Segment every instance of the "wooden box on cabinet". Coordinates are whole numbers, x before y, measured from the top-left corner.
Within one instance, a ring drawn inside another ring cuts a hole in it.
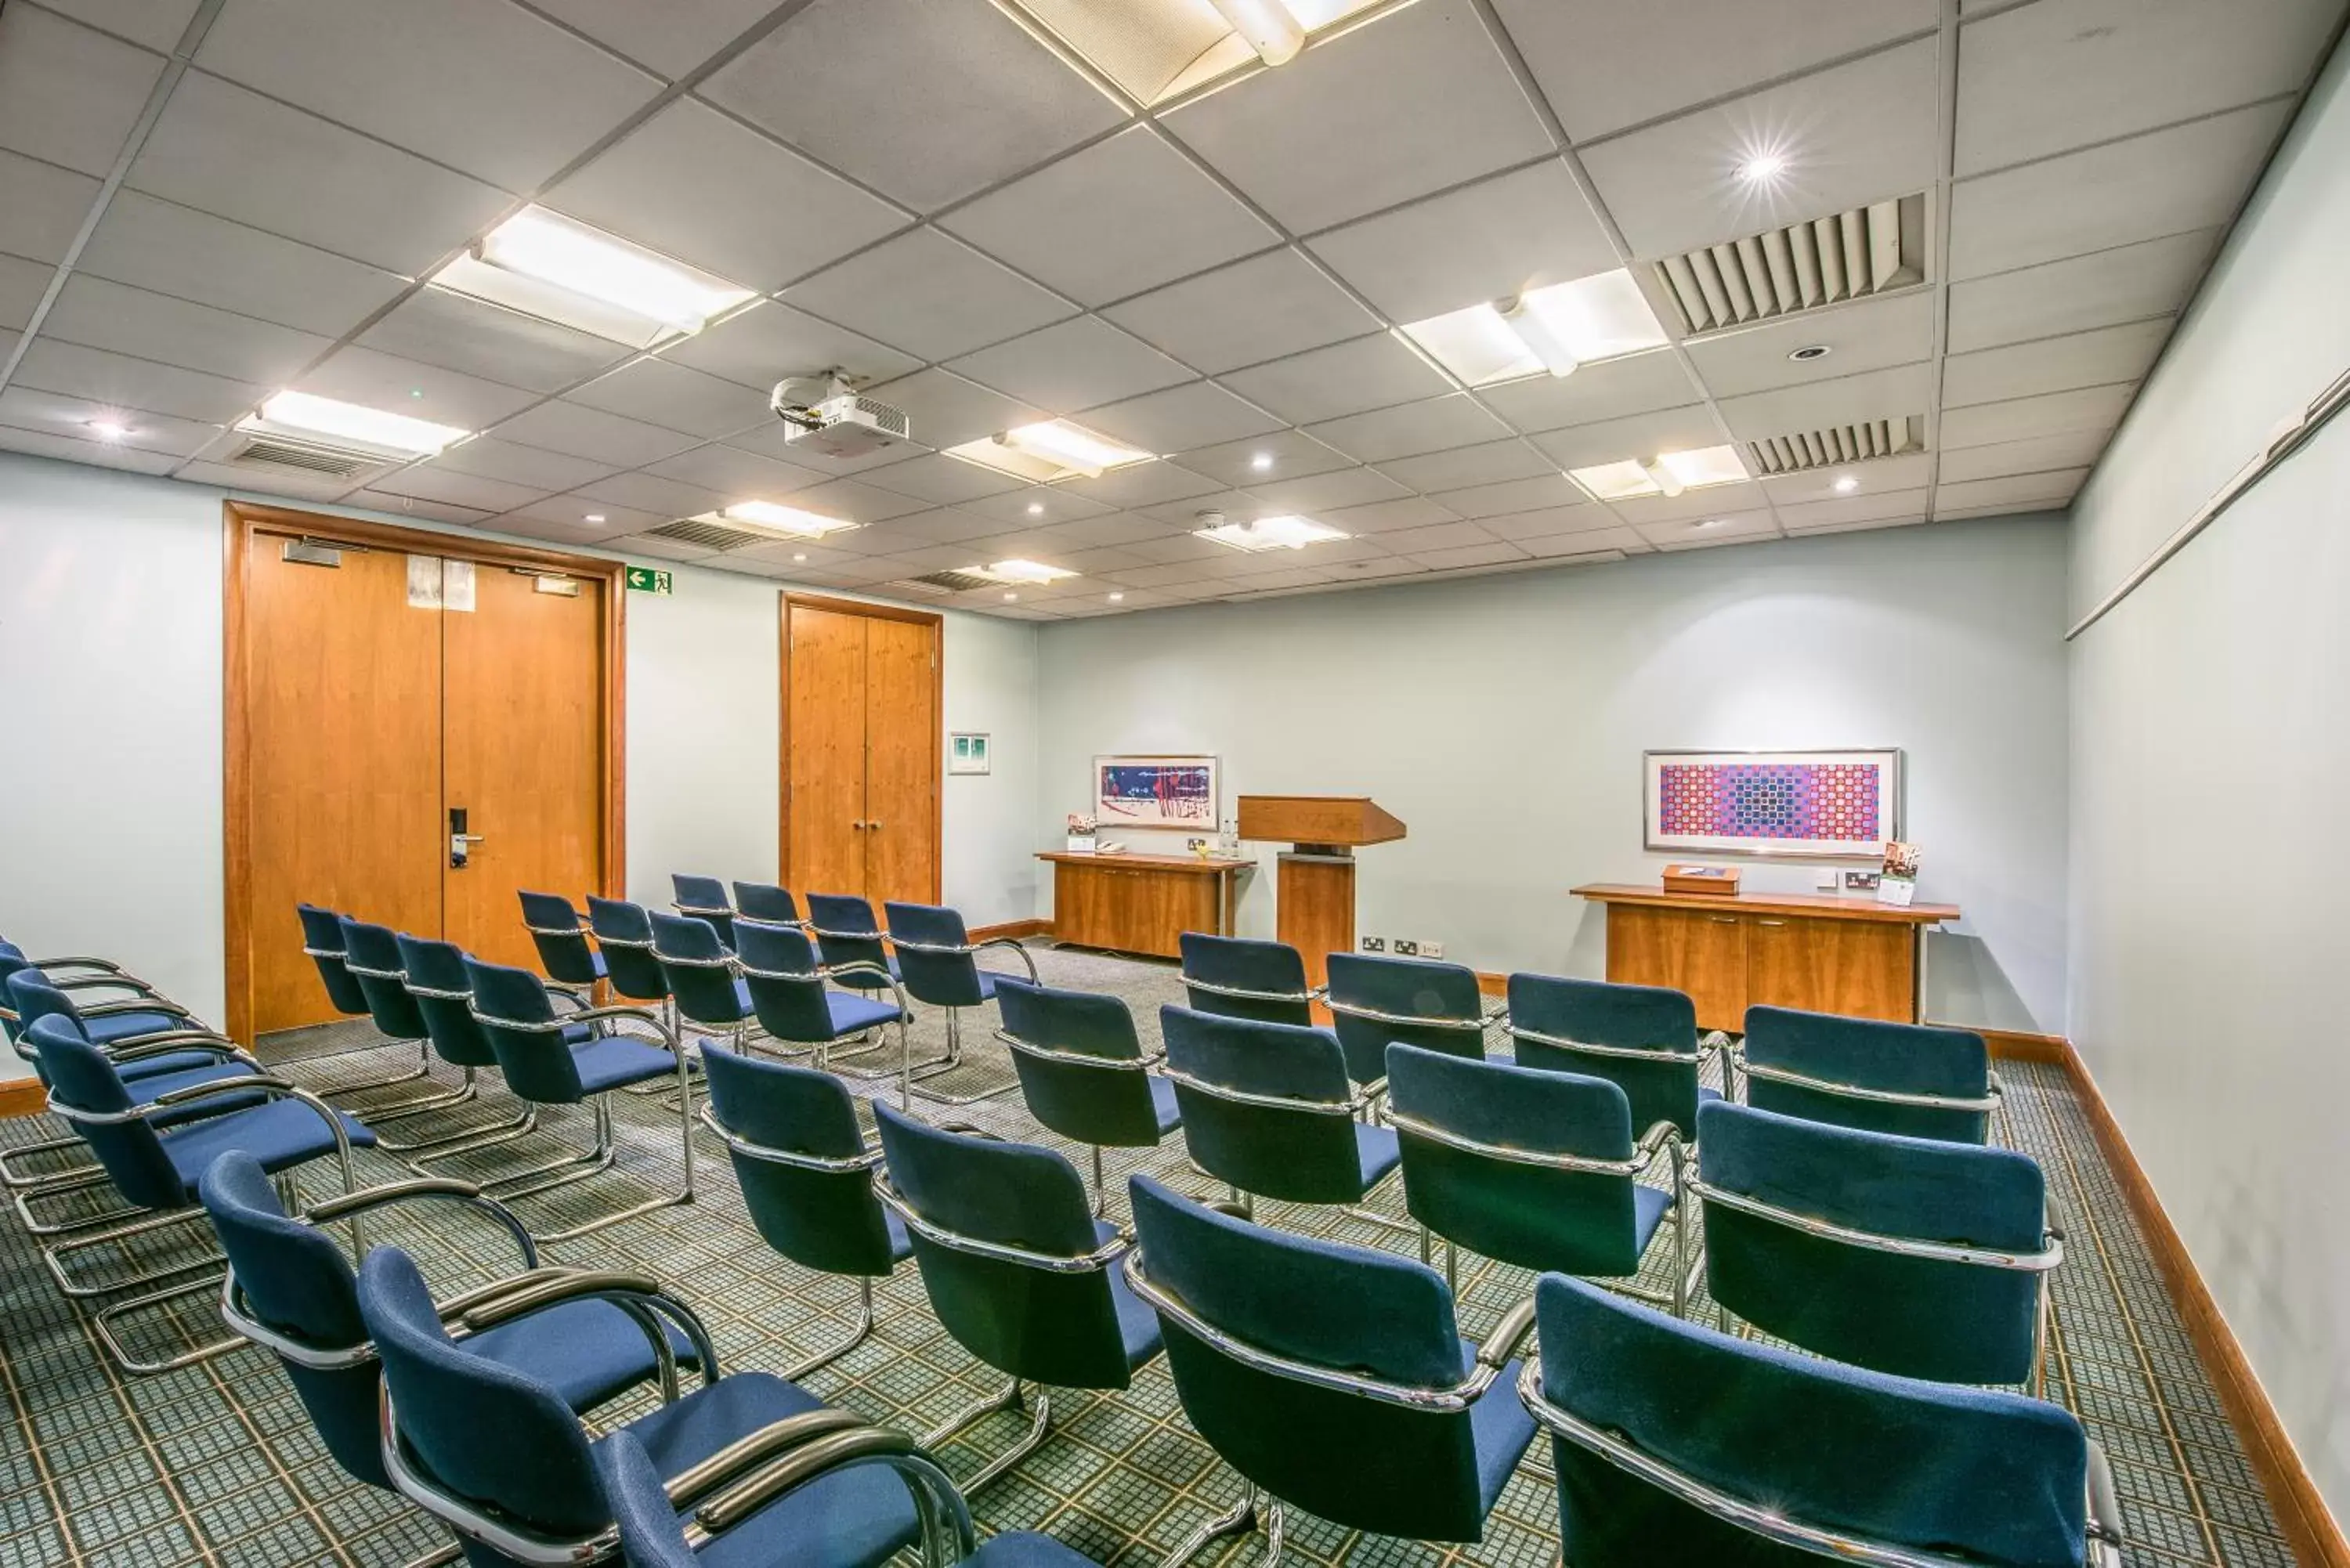
[[[1908,1023],[1920,1020],[1920,948],[1927,927],[1960,918],[1954,906],[1918,904],[1901,909],[1864,900],[1797,894],[1690,895],[1636,886],[1597,885],[1575,888],[1576,895],[1604,905],[1607,912],[1607,975],[1610,981],[1670,987],[1691,995],[1700,1029],[1741,1030],[1748,1005],[1770,1005]]]

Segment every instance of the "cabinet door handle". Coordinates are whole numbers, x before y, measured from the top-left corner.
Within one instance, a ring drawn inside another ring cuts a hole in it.
[[[1738,924],[1737,919],[1733,917],[1710,916],[1709,920],[1713,923]]]
[[[1783,919],[1762,919],[1756,921],[1759,925],[1766,927],[1783,927],[1787,922]]]

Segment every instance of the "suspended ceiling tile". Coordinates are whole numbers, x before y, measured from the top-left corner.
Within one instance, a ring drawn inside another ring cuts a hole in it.
[[[1283,67],[1256,72],[1166,115],[1161,122],[1295,234],[1311,233],[1544,154],[1552,150],[1550,139],[1471,5],[1412,5],[1317,42]]]
[[[1716,334],[1689,342],[1688,352],[1706,387],[1717,397],[1730,397],[1927,360],[1932,356],[1937,299],[1932,290],[1920,290],[1887,298],[1870,299]],[[1826,356],[1797,362],[1791,356],[1809,348],[1827,348]]]
[[[2085,467],[1957,483],[1943,482],[1935,490],[1934,507],[1938,516],[1951,509],[1999,506],[2022,507],[2057,504],[2070,500],[2088,475]]]
[[[1895,457],[1827,465],[1817,469],[1762,478],[1762,486],[1775,505],[1831,500],[1846,494],[1870,494],[1891,491],[1908,491],[1925,488],[1934,477],[1933,454],[1921,452]],[[1846,478],[1856,482],[1855,489],[1840,491],[1836,486]]]
[[[2220,0],[2043,0],[1965,25],[1960,40],[1955,169],[1963,177],[2297,91],[2313,74],[2343,13],[2339,0],[2263,0],[2252,6]]]
[[[1149,126],[1135,126],[992,192],[942,218],[942,226],[1006,263],[1091,306],[1127,297],[1274,244],[1280,236]]]
[[[1702,395],[1674,352],[1654,350],[1582,366],[1565,379],[1539,374],[1480,389],[1480,396],[1503,417],[1526,431],[1539,431],[1687,405]]]
[[[713,487],[656,475],[645,471],[615,474],[581,488],[575,493],[583,501],[598,504],[590,510],[602,511],[607,503],[651,514],[664,521],[701,515],[737,501],[762,497],[730,493]]]
[[[764,300],[662,350],[660,357],[766,392],[785,379],[815,376],[834,369],[845,372],[854,384],[866,384],[901,376],[919,369],[921,361],[858,334],[774,301]]]
[[[540,493],[569,490],[609,475],[614,471],[610,465],[553,452],[490,437],[478,437],[448,449],[432,461],[432,467],[516,484]]]
[[[26,259],[54,265],[63,261],[100,189],[99,180],[0,150],[0,250]]]
[[[1196,381],[1087,410],[1082,421],[1089,429],[1154,453],[1183,452],[1268,432],[1281,427],[1282,421],[1209,381]]]
[[[617,342],[442,289],[428,287],[412,293],[355,340],[361,345],[411,359],[546,394],[559,390],[625,358],[632,351]]]
[[[1486,443],[1511,434],[1508,427],[1463,392],[1349,416],[1309,427],[1308,434],[1365,462],[1377,462],[1452,448]]]
[[[1227,374],[1221,379],[1232,389],[1295,423],[1302,424],[1443,394],[1454,389],[1448,380],[1392,334],[1379,334]]]
[[[943,369],[934,368],[870,389],[870,396],[907,412],[914,433],[924,444],[942,449],[990,436],[1044,417],[1043,411],[975,384]]]
[[[671,104],[548,194],[546,204],[755,291],[773,290],[880,238],[906,222],[903,213],[808,161],[689,99]]]
[[[76,265],[78,272],[338,338],[409,286],[400,275],[128,189],[118,191]]]
[[[1940,422],[1939,439],[1944,451],[2085,431],[2111,431],[2118,423],[2137,393],[2135,384],[2083,389],[1945,410]]]
[[[1171,462],[1163,461],[1107,471],[1097,479],[1077,478],[1060,482],[1059,488],[1117,506],[1128,508],[1158,505],[1207,494],[1224,488],[1222,483]]]
[[[412,277],[450,254],[513,203],[506,192],[199,71],[183,76],[127,176],[129,187]]]
[[[1920,490],[1864,493],[1819,502],[1780,505],[1775,509],[1783,526],[1793,529],[1896,519],[1913,519],[1926,513],[1929,492]]]
[[[1211,375],[1378,331],[1381,323],[1310,262],[1293,250],[1283,249],[1180,282],[1106,310],[1107,317],[1180,360]]]
[[[567,543],[592,544],[608,542],[657,525],[667,519],[656,514],[640,512],[577,495],[556,495],[536,502],[494,519],[496,527],[537,537],[558,537]],[[604,518],[600,524],[586,522],[589,514]]]
[[[1022,480],[989,468],[935,452],[888,468],[876,473],[868,482],[886,489],[943,506],[1024,487]]]
[[[1495,537],[1520,543],[1532,549],[1534,541],[1568,534],[1586,535],[1612,530],[1618,525],[1615,514],[1600,505],[1579,500],[1572,504],[1480,518],[1480,525]],[[1580,548],[1600,547],[1586,542]]]
[[[1494,516],[1580,504],[1589,499],[1581,488],[1561,472],[1555,470],[1527,478],[1444,492],[1438,498],[1445,506],[1463,517]]]
[[[1394,321],[1409,322],[1612,269],[1619,264],[1611,242],[1562,161],[1544,161],[1318,235],[1310,248]]]
[[[170,473],[181,466],[182,459],[173,454],[95,441],[79,440],[52,431],[28,430],[0,423],[0,450],[159,476]]]
[[[1424,496],[1409,495],[1355,506],[1326,509],[1316,519],[1357,538],[1418,529],[1460,520],[1457,513]]]
[[[972,515],[991,518],[999,526],[1037,526],[1112,514],[1116,509],[1111,505],[1058,487],[1031,486],[1015,491],[973,498],[962,504],[959,509]]]
[[[1402,498],[1409,494],[1402,486],[1368,467],[1352,467],[1314,475],[1282,478],[1254,483],[1246,487],[1253,497],[1275,509],[1312,513]]]
[[[2110,431],[2086,431],[2048,435],[2022,441],[1965,448],[1943,453],[1938,476],[1945,485],[1976,480],[2092,467],[2110,439]]]
[[[1096,317],[1085,315],[955,359],[949,369],[1055,414],[1068,414],[1194,379],[1193,373],[1134,337]]]
[[[2291,109],[2285,103],[2262,104],[2011,170],[1960,182],[1953,189],[1949,276],[1962,280],[2163,236],[2215,227],[2230,221],[2258,173]]]
[[[224,424],[249,413],[271,389],[39,337],[26,348],[11,384],[92,400],[109,408],[164,414],[196,422]]]
[[[803,282],[785,294],[785,303],[863,333],[926,361],[942,361],[1072,316],[1075,310],[1061,298],[933,229],[910,231]]]
[[[0,254],[0,329],[18,330],[27,325],[55,275],[54,266]]]
[[[1429,493],[1555,472],[1557,466],[1525,441],[1513,439],[1378,462],[1378,469],[1414,491]]]
[[[1957,284],[1950,291],[1949,350],[1960,352],[2173,314],[2183,309],[2220,238],[2216,229],[2169,236]]]
[[[521,410],[537,399],[531,392],[359,347],[348,346],[338,349],[299,379],[298,389],[473,431],[480,431]]]
[[[254,384],[282,385],[331,347],[331,339],[79,274],[68,277],[42,327],[43,337],[146,358]]]
[[[1737,439],[1751,441],[1797,431],[1807,431],[1874,419],[1905,419],[1929,407],[1937,367],[1923,363],[1858,374],[1721,400],[1721,415]]]
[[[1937,162],[1935,40],[1927,37],[1643,129],[1584,151],[1584,165],[1636,254],[1651,260],[1926,189],[1934,181]],[[1739,171],[1749,159],[1769,151],[1786,160],[1784,176],[1767,184],[1745,181]]]
[[[1118,124],[1118,109],[988,0],[817,0],[703,84],[702,94],[853,177],[921,212],[933,211],[1036,165]],[[876,113],[882,105],[899,106],[904,112]]]
[[[657,462],[699,443],[693,437],[560,400],[537,405],[499,425],[495,432],[501,438],[581,458],[633,466]]]
[[[2172,321],[2163,318],[1948,357],[1944,369],[1943,403],[1950,409],[2074,389],[2136,381],[2148,370],[2170,332]]]
[[[686,74],[775,9],[775,0],[661,0],[656,6],[642,0],[536,0],[539,9],[671,80]]]
[[[0,147],[99,178],[109,173],[165,66],[162,57],[31,5],[0,7]]]
[[[1187,469],[1233,487],[1327,472],[1349,466],[1353,460],[1296,430],[1283,430],[1206,448],[1189,450],[1178,454],[1178,462]]]
[[[484,515],[510,510],[544,497],[544,490],[420,464],[392,472],[373,482],[372,489],[394,497],[407,496],[473,509]]]
[[[738,384],[655,358],[629,364],[567,394],[568,400],[613,413],[707,438],[717,438],[775,422],[765,397]]]
[[[1659,550],[1684,550],[1753,542],[1780,536],[1780,531],[1772,513],[1766,510],[1720,513],[1700,517],[1636,523],[1635,526],[1644,540]]]
[[[187,457],[194,455],[220,435],[218,425],[150,412],[136,413],[84,397],[57,394],[16,383],[0,390],[0,423],[24,430],[40,431],[78,442],[121,446],[143,452]],[[116,442],[106,442],[90,429],[93,421],[119,424],[127,431]]]
[[[1660,452],[1701,449],[1723,443],[1721,430],[1711,410],[1701,405],[1692,405],[1591,423],[1536,435],[1533,442],[1554,459],[1561,469],[1589,466]]]
[[[164,54],[176,48],[202,0],[47,0],[47,7],[155,51]]]
[[[693,485],[740,500],[780,500],[826,483],[827,476],[816,471],[731,446],[715,444],[690,450],[649,467],[644,473]]]

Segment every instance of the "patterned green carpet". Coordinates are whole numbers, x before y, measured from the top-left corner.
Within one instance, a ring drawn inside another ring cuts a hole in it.
[[[0,1232],[0,1565],[400,1565],[444,1543],[435,1526],[395,1498],[349,1481],[327,1457],[275,1363],[251,1347],[172,1375],[125,1379],[103,1364],[85,1317],[57,1291],[13,1216]],[[2058,1274],[2049,1391],[2080,1414],[2115,1461],[2134,1565],[2289,1565],[2293,1560],[2066,1082],[2056,1069],[2009,1063],[2002,1140],[2041,1159],[2070,1220],[2069,1257]],[[1187,1427],[1161,1362],[1120,1395],[1055,1394],[1056,1436],[973,1503],[983,1526],[1042,1530],[1106,1563],[1145,1565],[1238,1496],[1239,1480]],[[728,1367],[776,1369],[845,1333],[857,1307],[853,1285],[785,1263],[750,1229],[722,1147],[697,1131],[698,1199],[549,1250],[548,1261],[633,1268],[662,1277],[705,1317]],[[881,1287],[877,1336],[806,1381],[826,1398],[919,1432],[1000,1383],[939,1329],[910,1264]],[[1287,1556],[1304,1563],[1456,1563],[1534,1568],[1558,1561],[1556,1519],[1546,1449],[1538,1443],[1506,1491],[1481,1545],[1457,1550],[1362,1535],[1290,1511]],[[615,1173],[515,1204],[533,1231],[548,1231],[675,1187],[681,1160],[677,1112],[626,1095],[613,1097],[622,1152]],[[370,1240],[409,1246],[443,1294],[512,1271],[513,1244],[487,1223],[436,1206],[372,1223]],[[405,1066],[413,1054],[374,1047],[364,1026],[343,1025],[267,1041],[265,1054],[306,1086],[330,1089]],[[1172,967],[1041,947],[1035,956],[1047,981],[1124,994],[1149,1045],[1159,1002],[1180,999]],[[588,1145],[588,1116],[567,1111],[523,1143],[439,1166],[442,1175],[489,1175]],[[1479,1336],[1531,1288],[1531,1275],[1461,1259],[1461,1331]],[[155,1353],[218,1334],[213,1298],[201,1294],[133,1323],[134,1349]],[[1261,1204],[1259,1217],[1286,1228],[1408,1251],[1411,1241],[1333,1211]],[[1011,1081],[1007,1054],[987,1038],[993,1016],[965,1021],[966,1066],[936,1086],[968,1094]],[[994,1416],[941,1455],[950,1474],[967,1475],[1024,1429],[1024,1415]],[[964,1113],[1003,1135],[1046,1142],[1014,1095]],[[400,1123],[401,1135],[488,1121],[506,1099],[493,1086],[484,1103]],[[1181,1189],[1207,1193],[1176,1140],[1141,1163]],[[0,1146],[53,1137],[61,1125],[37,1117],[0,1124]],[[142,1262],[206,1241],[201,1224],[140,1248]],[[389,1155],[361,1154],[363,1184],[406,1174]],[[915,1030],[918,1053],[940,1047],[943,1019],[931,1012]],[[1261,1537],[1210,1561],[1254,1563]],[[1401,1195],[1390,1182],[1371,1206],[1399,1217]],[[350,1109],[414,1092],[412,1087],[347,1097]],[[303,1179],[307,1196],[325,1197],[333,1179],[316,1169]],[[127,1257],[88,1259],[87,1275],[132,1264]],[[1664,1283],[1669,1246],[1659,1243],[1649,1285]],[[1134,1166],[1113,1154],[1113,1180]]]

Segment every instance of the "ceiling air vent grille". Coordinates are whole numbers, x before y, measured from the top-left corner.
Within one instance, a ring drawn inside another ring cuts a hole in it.
[[[1887,419],[1762,438],[1746,443],[1758,472],[1765,475],[1791,473],[1919,452],[1924,449],[1923,416]]]
[[[1796,314],[1839,302],[1887,292],[1923,281],[1925,197],[1921,194],[1875,204],[1666,258],[1658,266],[1691,333],[1702,333]]]
[[[379,455],[266,435],[253,435],[227,459],[232,464],[296,472],[313,476],[352,479],[387,466],[387,461]]]
[[[767,535],[698,519],[674,521],[643,532],[644,535],[722,552],[730,551],[767,540]]]
[[[995,586],[991,579],[974,574],[951,570],[944,570],[908,579],[910,585],[950,592],[963,592]]]

